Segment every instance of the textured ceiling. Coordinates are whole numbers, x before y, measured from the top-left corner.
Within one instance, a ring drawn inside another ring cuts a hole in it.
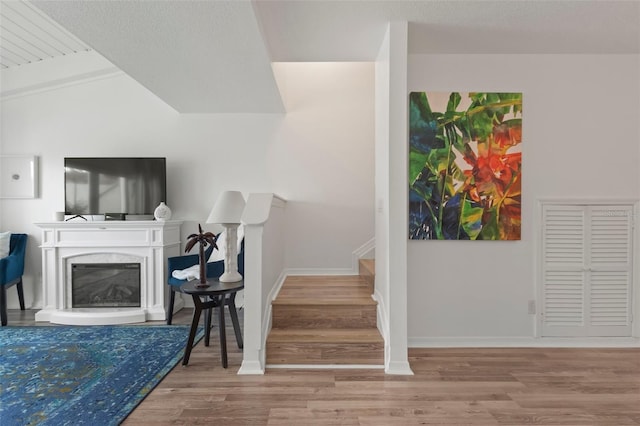
[[[257,24],[251,3],[243,1],[34,1],[36,6],[181,113],[279,113],[284,109],[271,67],[269,57]]]
[[[65,0],[37,0],[34,4],[63,27],[150,90],[178,111],[188,113],[233,112],[283,112],[283,107],[271,66],[272,61],[375,61],[388,21],[409,21],[409,53],[551,54],[640,54],[640,1],[545,0],[424,0],[420,1],[328,0],[174,0],[170,1],[114,0],[75,1]],[[8,44],[3,36],[1,43],[3,47]],[[1,5],[14,2],[1,0]]]
[[[288,1],[270,0],[255,2],[272,61],[310,61],[375,60],[388,21],[408,21],[410,25],[409,53],[551,54],[577,54],[640,53],[640,1],[511,0],[493,1],[460,0],[384,1]]]

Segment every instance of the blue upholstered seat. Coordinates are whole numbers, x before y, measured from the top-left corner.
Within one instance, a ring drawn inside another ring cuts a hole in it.
[[[0,307],[1,325],[4,326],[7,324],[7,296],[6,292],[9,287],[15,285],[18,292],[19,301],[21,310],[25,310],[24,296],[23,292],[22,277],[24,270],[26,248],[28,236],[27,234],[11,234],[10,245],[10,251],[7,257],[0,259]]]

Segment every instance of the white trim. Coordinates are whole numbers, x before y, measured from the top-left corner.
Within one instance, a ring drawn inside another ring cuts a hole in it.
[[[272,207],[277,208],[284,208],[287,202],[282,198],[272,193],[251,193],[248,198],[242,215],[241,222],[245,225],[264,225],[269,218]]]
[[[272,327],[272,303],[279,293],[287,276],[283,271],[278,278],[275,284],[267,297],[266,309],[264,310],[262,322],[263,327],[262,332],[261,347],[260,352],[261,364],[265,366],[266,360],[266,352],[267,340]]]
[[[351,268],[290,268],[286,269],[287,275],[302,275],[306,276],[313,275],[359,275],[359,260],[365,255],[375,249],[375,238],[372,238],[356,249],[352,253],[352,263]]]
[[[637,224],[640,213],[640,205],[637,201],[633,207],[633,216],[632,227],[634,235],[633,238],[633,249],[637,256],[633,259],[632,263],[633,285],[631,290],[632,306],[632,337],[636,338],[640,338],[640,321],[637,320],[640,316],[640,263],[638,260],[638,252],[640,249],[640,232],[638,232],[636,224]]]
[[[388,344],[389,325],[387,321],[387,309],[384,303],[384,299],[379,293],[377,288],[371,298],[378,303],[377,312],[377,321],[378,329],[385,343],[385,352]]]
[[[321,364],[269,364],[265,367],[268,369],[384,369],[384,364]]]
[[[21,97],[42,93],[48,91],[56,90],[73,86],[92,82],[123,75],[127,75],[122,71],[115,67],[110,67],[69,77],[32,85],[16,89],[0,92],[0,101],[10,100]]]
[[[38,312],[40,321],[48,321],[55,324],[72,325],[78,326],[87,325],[113,325],[124,324],[141,323],[145,322],[147,317],[146,310],[142,308],[119,308],[106,311],[100,308],[87,308],[85,309],[74,309],[52,310],[47,309]],[[164,316],[164,310],[158,314]]]
[[[538,199],[534,220],[535,231],[532,237],[534,247],[533,266],[534,294],[536,309],[534,317],[533,337],[540,338],[542,334],[543,315],[542,314],[544,307],[542,306],[543,294],[543,290],[541,268],[543,256],[544,255],[542,246],[543,236],[543,212],[546,201]]]
[[[280,208],[284,208],[287,202],[288,201],[284,198],[274,193],[275,194],[272,194],[273,197],[272,202],[272,206],[275,207]]]
[[[597,205],[620,204],[633,204],[639,202],[640,198],[636,197],[627,197],[605,198],[601,197],[593,198],[568,198],[546,197],[539,197],[537,201],[542,204],[550,204],[557,205],[555,204],[584,205]]]
[[[359,275],[359,261],[361,258],[375,249],[375,238],[372,238],[356,249],[352,253],[352,269]]]
[[[408,361],[392,361],[388,363],[385,369],[385,374],[394,375],[415,375],[411,369],[410,365]]]
[[[529,348],[543,347],[548,348],[640,348],[640,338],[558,338],[548,337],[542,338],[524,337],[424,337],[422,338],[409,338],[409,348],[516,348],[520,347]]]
[[[244,359],[237,373],[239,375],[264,375],[264,370],[261,366],[259,362],[255,361],[246,361]]]

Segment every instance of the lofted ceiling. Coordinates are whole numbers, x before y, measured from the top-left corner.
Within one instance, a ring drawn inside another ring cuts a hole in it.
[[[1,0],[0,19],[2,53],[13,47],[6,36],[12,9],[33,9],[33,21],[62,32],[78,42],[77,52],[92,48],[181,113],[283,112],[283,106],[271,66],[272,61],[375,61],[388,21],[409,21],[409,53],[548,54],[640,54],[640,2],[624,0],[478,0],[389,0],[201,0],[146,1],[142,0],[36,0],[28,3],[12,0]],[[30,61],[7,65],[28,67]]]

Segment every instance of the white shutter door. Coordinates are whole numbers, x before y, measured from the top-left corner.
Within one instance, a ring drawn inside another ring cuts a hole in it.
[[[585,249],[585,210],[583,206],[571,206],[543,205],[542,264],[542,336],[579,336],[586,335],[585,309],[585,274],[584,267],[586,256]]]
[[[550,205],[543,205],[542,260],[542,336],[631,336],[632,305],[633,209],[630,205],[616,206]]]
[[[632,272],[632,241],[633,211],[631,206],[591,206],[590,211],[590,252],[588,268],[590,289],[588,293],[589,299],[589,336],[631,336],[631,316],[632,308],[631,304]]]

